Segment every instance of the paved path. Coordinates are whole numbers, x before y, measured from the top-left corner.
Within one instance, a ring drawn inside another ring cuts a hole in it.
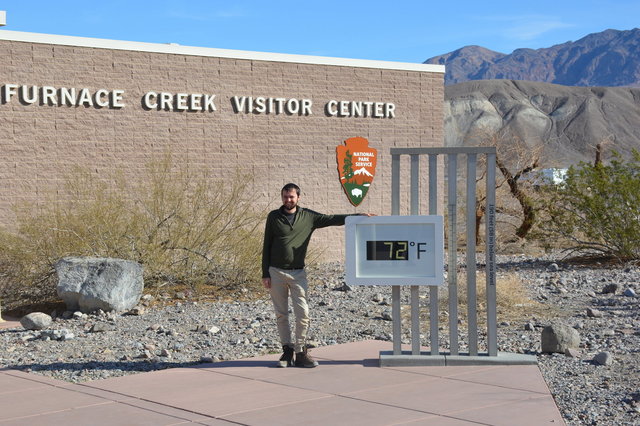
[[[517,366],[378,367],[379,350],[391,350],[391,342],[365,341],[317,348],[311,352],[321,365],[314,369],[274,368],[278,355],[274,355],[145,373],[76,384],[54,380],[43,376],[7,369],[0,370],[0,425],[65,425],[203,425],[395,425],[400,424],[461,425],[564,425],[563,420],[536,365]]]

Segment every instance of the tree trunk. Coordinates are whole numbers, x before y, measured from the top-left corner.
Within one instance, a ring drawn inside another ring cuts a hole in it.
[[[521,238],[525,238],[535,223],[536,216],[536,212],[534,204],[530,197],[527,196],[525,192],[520,189],[518,182],[519,177],[523,174],[533,170],[537,167],[537,159],[533,164],[514,175],[508,170],[502,162],[497,159],[496,163],[503,175],[505,177],[511,193],[521,206],[523,213],[523,219],[521,224],[516,231],[516,235]]]
[[[479,243],[480,224],[483,217],[485,213],[485,209],[486,209],[485,205],[477,205],[475,211],[475,242],[477,246]]]

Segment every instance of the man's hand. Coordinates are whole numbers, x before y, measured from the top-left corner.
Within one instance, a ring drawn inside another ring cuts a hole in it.
[[[358,215],[370,217],[374,216],[378,216],[376,214],[370,213],[359,213]]]
[[[271,279],[269,278],[262,278],[262,284],[266,289],[270,289],[271,287]]]

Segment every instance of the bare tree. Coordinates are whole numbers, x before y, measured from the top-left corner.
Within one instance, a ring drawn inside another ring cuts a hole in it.
[[[596,154],[595,155],[594,167],[598,167],[596,166],[602,165],[602,159],[604,152],[606,146],[613,144],[614,141],[613,136],[609,136],[609,137],[602,139],[599,143],[595,145]]]
[[[533,200],[521,183],[523,177],[539,168],[542,151],[542,144],[529,145],[520,136],[511,134],[507,129],[496,130],[484,128],[468,136],[468,144],[480,146],[496,146],[496,166],[503,176],[502,180],[497,182],[497,188],[506,183],[512,196],[517,200],[521,208],[523,218],[515,233],[518,237],[523,238],[527,236],[536,221],[536,208]],[[484,205],[482,196],[477,198],[481,199],[476,202],[476,242],[478,241],[479,223],[484,215]]]

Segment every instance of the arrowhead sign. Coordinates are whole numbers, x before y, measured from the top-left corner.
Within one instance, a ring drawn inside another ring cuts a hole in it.
[[[336,147],[337,168],[342,187],[348,199],[352,205],[357,206],[362,202],[367,193],[374,178],[377,158],[377,150],[370,147],[367,139],[360,137],[354,137],[346,140],[344,144]]]

